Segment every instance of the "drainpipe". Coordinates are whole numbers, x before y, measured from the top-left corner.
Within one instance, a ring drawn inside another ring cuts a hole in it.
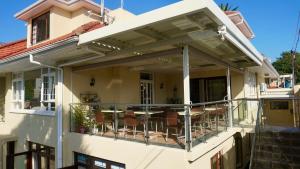
[[[36,61],[33,60],[33,56],[34,55],[30,54],[30,63],[41,66],[49,68],[56,69],[58,72],[58,87],[60,92],[58,92],[57,103],[58,101],[57,112],[57,139],[56,158],[56,168],[62,168],[63,160],[62,149],[63,151],[62,140],[62,135],[63,131],[62,127],[63,127],[62,121],[63,115],[62,116],[63,110],[62,106],[63,94],[63,70],[62,68],[49,65]]]

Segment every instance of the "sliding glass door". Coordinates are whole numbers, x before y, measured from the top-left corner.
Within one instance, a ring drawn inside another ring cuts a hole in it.
[[[190,86],[190,90],[191,100],[193,103],[197,103],[215,101],[224,100],[224,99],[227,95],[227,86],[226,77],[224,76],[220,77],[204,78],[191,79]]]

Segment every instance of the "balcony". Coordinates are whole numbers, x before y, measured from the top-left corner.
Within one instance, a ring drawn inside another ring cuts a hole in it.
[[[233,117],[232,117],[234,126],[238,127],[245,124],[250,125],[253,123],[247,121],[248,113],[255,112],[252,116],[255,116],[258,101],[254,100],[238,99],[240,100],[210,102],[204,103],[186,105],[182,104],[150,104],[146,105],[142,104],[117,104],[89,103],[85,104],[81,103],[76,103],[70,104],[71,120],[70,128],[71,132],[94,135],[104,137],[112,138],[116,140],[125,140],[154,145],[157,145],[189,150],[191,147],[207,141],[210,138],[226,131],[229,126],[229,105],[232,105]]]
[[[268,78],[265,79],[266,83],[262,83],[260,86],[261,94],[263,97],[289,97],[293,95],[293,79],[292,75],[281,75],[278,79],[274,79]]]

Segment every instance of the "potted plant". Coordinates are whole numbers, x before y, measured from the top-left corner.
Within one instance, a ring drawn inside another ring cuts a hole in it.
[[[77,105],[73,107],[73,111],[74,111],[73,115],[76,131],[80,133],[85,133],[87,125],[87,111],[84,105]]]

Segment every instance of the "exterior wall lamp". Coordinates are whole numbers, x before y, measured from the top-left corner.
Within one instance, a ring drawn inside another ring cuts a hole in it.
[[[95,78],[91,78],[90,85],[92,87],[94,87],[95,83]]]

